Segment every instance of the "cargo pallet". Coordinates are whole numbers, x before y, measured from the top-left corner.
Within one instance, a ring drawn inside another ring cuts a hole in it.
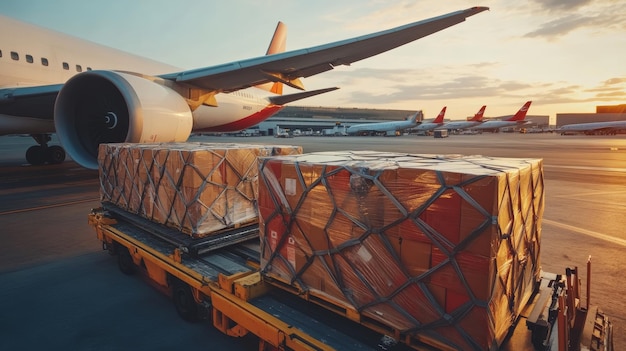
[[[105,207],[92,210],[88,218],[105,250],[117,257],[120,270],[128,275],[137,272],[145,275],[154,286],[172,298],[177,311],[184,320],[195,321],[202,318],[210,318],[215,328],[228,336],[239,337],[252,334],[258,337],[260,350],[437,350],[437,346],[425,344],[416,336],[406,335],[363,317],[357,311],[340,307],[325,299],[307,294],[298,294],[283,283],[262,277],[259,271],[260,247],[258,239],[258,226],[253,225],[225,230],[205,238],[191,240],[185,235],[104,203]],[[579,291],[578,268],[568,269],[565,275],[543,273],[535,294],[514,326],[501,349],[506,350],[604,350],[612,351],[612,325],[608,318],[595,306],[582,306]]]

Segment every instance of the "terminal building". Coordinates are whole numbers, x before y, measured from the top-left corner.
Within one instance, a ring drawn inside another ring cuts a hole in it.
[[[324,130],[336,128],[341,128],[360,123],[375,122],[382,122],[395,120],[399,121],[405,119],[416,112],[415,110],[395,110],[381,109],[347,108],[311,107],[287,106],[275,115],[253,128],[258,130],[257,132],[262,135],[275,135],[278,130],[288,130],[293,131],[298,130],[304,133],[320,133]]]

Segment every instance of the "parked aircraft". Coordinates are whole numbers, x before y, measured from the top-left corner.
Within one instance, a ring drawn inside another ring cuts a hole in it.
[[[414,127],[418,125],[417,117],[422,114],[420,110],[414,114],[410,116],[405,120],[401,121],[394,121],[375,123],[366,123],[353,125],[347,128],[346,133],[349,135],[373,135],[381,133],[385,133],[387,135],[397,135],[397,133],[403,130]]]
[[[593,122],[587,123],[571,124],[560,126],[556,131],[562,135],[567,134],[575,133],[579,133],[589,135],[616,135],[619,131],[626,132],[626,120],[624,121]]]
[[[482,123],[484,112],[486,108],[486,105],[483,105],[477,113],[471,119],[463,121],[452,121],[444,123],[443,125],[436,128],[436,129],[457,130],[469,128],[478,125]]]
[[[299,78],[311,76],[379,54],[462,22],[467,18],[488,9],[484,7],[473,7],[388,30],[309,48],[285,52],[285,29],[279,23],[266,56],[191,70],[184,70],[60,33],[0,16],[0,32],[12,34],[0,37],[0,134],[30,134],[38,144],[27,151],[27,160],[34,164],[63,162],[66,152],[59,146],[48,147],[50,134],[56,132],[66,151],[81,166],[97,169],[97,152],[99,143],[114,142],[156,142],[185,141],[192,132],[217,132],[242,130],[257,124],[280,110],[283,104],[336,89],[332,88],[281,95],[283,83],[296,89],[305,90]]]
[[[439,114],[438,115],[433,121],[429,122],[425,122],[421,124],[412,130],[416,131],[423,131],[425,132],[433,130],[438,127],[442,126],[445,115],[446,109],[448,107],[443,107]]]
[[[487,121],[470,128],[469,129],[481,131],[490,130],[496,132],[501,128],[508,127],[513,127],[523,125],[529,122],[525,120],[525,118],[532,101],[527,101],[514,116],[501,120],[493,120]]]

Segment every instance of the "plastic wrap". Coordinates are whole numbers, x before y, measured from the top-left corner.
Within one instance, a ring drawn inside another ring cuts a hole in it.
[[[496,349],[530,297],[540,272],[539,251],[544,197],[542,159],[513,159],[450,155],[413,155],[360,151],[314,153],[294,156],[260,158],[259,205],[261,229],[262,273],[266,276],[297,288],[300,292],[316,296],[375,320],[401,333],[443,349]]]
[[[169,226],[195,237],[203,237],[219,230],[258,220],[258,212],[256,203],[258,194],[258,169],[257,156],[301,154],[302,150],[300,146],[285,146],[207,143],[171,143],[149,144],[119,143],[121,144],[101,144],[99,150],[99,166],[101,190],[101,201],[110,203],[158,223]]]

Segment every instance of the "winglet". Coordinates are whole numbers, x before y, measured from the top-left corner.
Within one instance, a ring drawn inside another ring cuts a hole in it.
[[[519,110],[514,116],[508,119],[508,121],[524,121],[525,118],[530,106],[532,102],[533,101],[527,101]]]
[[[479,122],[483,120],[483,116],[486,108],[486,105],[483,105],[480,109],[474,116],[474,117],[469,120],[470,121],[474,121]]]
[[[447,106],[444,106],[442,110],[441,110],[439,114],[432,123],[443,123],[444,118]]]
[[[267,50],[266,55],[271,55],[279,53],[285,52],[286,48],[287,31],[287,27],[284,23],[279,21],[277,25],[273,36],[271,40]],[[282,95],[283,91],[283,82],[277,81],[272,83],[268,83],[257,85],[256,87],[273,93],[278,95]]]

